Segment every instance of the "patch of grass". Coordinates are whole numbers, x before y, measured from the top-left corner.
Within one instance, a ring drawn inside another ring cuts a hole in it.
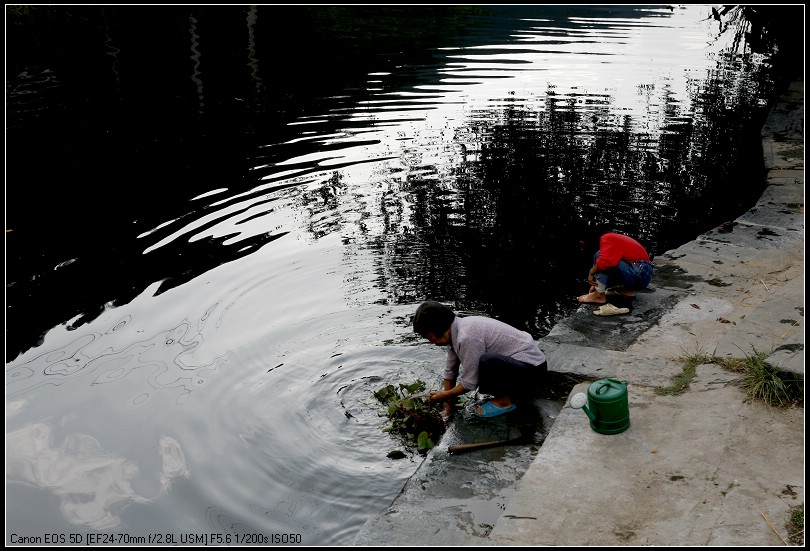
[[[732,358],[722,359],[707,355],[702,348],[695,352],[685,354],[681,359],[684,364],[683,372],[674,378],[671,386],[655,388],[658,395],[677,395],[686,391],[696,374],[696,366],[704,364],[716,364],[729,371],[742,374],[742,386],[750,397],[772,406],[786,407],[793,405],[803,406],[804,394],[804,382],[802,376],[777,369],[765,361],[772,352],[759,352],[754,349],[751,355],[746,354],[744,358]]]
[[[791,545],[804,546],[804,514],[803,505],[800,505],[791,509],[789,520],[786,526],[788,533],[788,540]]]
[[[729,358],[720,360],[719,359],[711,363],[716,363],[728,371],[741,374],[746,372],[748,359]]]
[[[659,395],[679,395],[686,391],[696,374],[696,369],[698,365],[710,363],[714,363],[714,358],[705,353],[701,348],[693,354],[688,354],[681,358],[684,363],[684,368],[682,372],[673,378],[672,384],[667,387],[656,387],[655,392]]]
[[[803,405],[804,393],[804,386],[803,377],[796,374],[780,370],[768,364],[765,360],[770,356],[772,352],[759,352],[753,349],[752,354],[746,355],[744,359],[726,359],[715,362],[725,369],[743,374],[743,387],[752,398],[762,401],[771,406],[780,406]]]

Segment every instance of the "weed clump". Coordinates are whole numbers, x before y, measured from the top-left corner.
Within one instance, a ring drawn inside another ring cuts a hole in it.
[[[674,378],[673,383],[668,387],[655,389],[659,395],[678,395],[687,390],[691,381],[696,376],[696,366],[704,364],[716,364],[726,370],[742,375],[741,385],[752,399],[759,400],[770,406],[788,407],[793,405],[804,406],[804,381],[802,376],[778,369],[765,362],[772,352],[759,352],[754,349],[752,354],[746,354],[744,358],[718,358],[707,354],[700,350],[693,354],[688,354],[681,358],[684,364],[683,372]]]
[[[793,405],[803,405],[804,395],[804,382],[802,376],[787,371],[779,370],[765,361],[773,352],[759,352],[754,348],[751,354],[746,354],[743,359],[730,358],[716,361],[720,366],[729,371],[742,374],[742,386],[751,398],[762,401],[768,405],[785,407]]]
[[[789,521],[786,526],[788,533],[789,542],[791,545],[804,546],[804,506],[800,505],[791,509]]]
[[[697,366],[715,362],[714,357],[707,355],[702,349],[692,354],[686,355],[682,360],[684,363],[684,368],[681,374],[674,377],[670,386],[666,387],[659,387],[655,389],[656,394],[661,395],[680,395],[688,389],[691,382],[696,375],[696,370]]]

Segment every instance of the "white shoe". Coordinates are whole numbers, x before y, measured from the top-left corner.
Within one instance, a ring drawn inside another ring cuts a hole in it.
[[[609,316],[629,313],[630,312],[629,308],[619,308],[609,303],[606,303],[598,308],[592,312],[596,315],[601,316]]]

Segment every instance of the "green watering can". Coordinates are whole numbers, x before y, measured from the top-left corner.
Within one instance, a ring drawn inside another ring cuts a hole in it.
[[[586,395],[580,392],[571,397],[570,404],[572,408],[583,409],[590,420],[590,425],[593,430],[602,434],[617,434],[626,430],[630,426],[629,413],[629,407],[627,391],[627,383],[609,378],[595,381],[589,387]]]

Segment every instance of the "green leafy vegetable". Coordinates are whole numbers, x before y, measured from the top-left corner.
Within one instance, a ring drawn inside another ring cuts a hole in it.
[[[373,393],[375,398],[385,405],[389,422],[382,427],[382,431],[394,433],[400,436],[408,446],[415,447],[421,453],[425,453],[436,445],[445,430],[445,424],[441,416],[442,404],[428,401],[425,396],[413,396],[425,391],[426,386],[423,381],[419,380],[413,383],[396,386],[390,384]],[[396,452],[391,452],[388,457],[397,458],[392,456]]]

